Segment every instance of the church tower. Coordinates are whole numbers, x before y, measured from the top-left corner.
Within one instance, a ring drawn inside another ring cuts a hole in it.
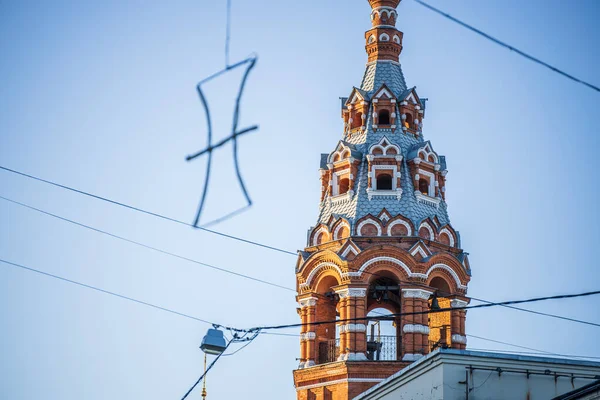
[[[446,161],[422,135],[427,102],[417,94],[416,88],[407,86],[399,60],[402,49],[403,33],[396,29],[397,7],[401,0],[370,0],[372,28],[365,33],[368,60],[362,83],[340,102],[344,133],[331,153],[321,155],[320,170],[321,192],[318,221],[308,232],[307,246],[299,255],[296,267],[298,312],[303,324],[300,341],[300,365],[293,373],[298,400],[346,400],[354,397],[438,347],[466,348],[465,311],[460,309],[468,303],[466,293],[471,271],[467,255],[462,249],[459,234],[450,224],[446,201]],[[359,318],[406,313],[381,322],[363,320]],[[439,307],[458,309],[437,313],[413,314]]]

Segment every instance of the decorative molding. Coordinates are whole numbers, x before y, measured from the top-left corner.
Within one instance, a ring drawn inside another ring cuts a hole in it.
[[[352,244],[349,243],[346,248],[341,255],[341,256],[345,258],[350,252],[354,253],[354,255],[358,255],[360,251],[360,250],[356,248],[356,245]]]
[[[362,236],[361,231],[362,227],[367,224],[373,224],[376,226],[377,230],[377,236],[382,236],[382,232],[380,224],[372,218],[367,218],[369,219],[364,220],[357,226],[356,231],[357,236]]]
[[[437,208],[442,200],[439,198],[433,197],[426,195],[422,194],[420,191],[416,190],[415,193],[417,200],[420,203],[431,206]]]
[[[316,339],[316,333],[314,332],[306,332],[300,334],[300,339],[301,341],[314,340]]]
[[[406,333],[410,333],[429,334],[430,330],[428,326],[416,324],[405,324],[403,328],[403,332]]]
[[[311,282],[315,275],[322,269],[326,267],[331,267],[335,269],[341,277],[343,275],[342,271],[339,266],[334,263],[330,262],[325,262],[318,264],[309,274],[305,283],[300,284],[299,286],[301,290],[310,287]]]
[[[339,296],[341,299],[349,297],[355,297],[353,298],[361,297],[365,297],[366,295],[367,289],[365,288],[346,288],[344,289],[340,289],[335,291]]]
[[[417,298],[421,299],[428,300],[429,298],[433,293],[433,292],[421,289],[401,289],[402,291],[402,296],[406,298]]]
[[[392,222],[392,223],[387,226],[387,234],[388,236],[392,236],[391,231],[393,226],[398,225],[402,225],[406,227],[407,229],[407,236],[411,236],[412,234],[412,230],[410,224],[405,221],[401,219],[399,219]]]
[[[339,328],[340,333],[351,332],[366,332],[367,328],[365,324],[353,324],[349,323],[351,324],[340,325]]]
[[[297,391],[306,390],[326,386],[334,385],[342,383],[380,383],[385,379],[379,378],[347,378],[345,379],[341,379],[313,384],[304,386],[300,386],[296,388]]]
[[[307,297],[309,298],[300,299],[298,302],[301,307],[304,307],[315,306],[318,299],[317,297]]]
[[[394,197],[398,200],[400,200],[402,195],[403,191],[401,188],[397,188],[393,190],[377,190],[369,188],[367,188],[368,201],[372,200],[372,197],[388,197],[392,198]]]
[[[439,233],[438,236],[438,238],[444,233],[448,235],[449,239],[450,246],[454,248],[455,244],[454,236],[450,231],[448,228],[444,227]]]
[[[453,334],[451,337],[451,342],[453,343],[466,344],[467,342],[467,340],[466,336],[461,335],[457,334]]]
[[[347,202],[351,201],[353,196],[354,196],[354,192],[353,190],[349,190],[349,191],[343,194],[333,195],[335,196],[330,196],[330,202],[334,204]]]
[[[315,246],[316,246],[320,243],[317,243],[318,238],[320,233],[325,232],[325,233],[329,233],[327,228],[323,226],[321,226],[313,235],[313,240],[312,245]]]
[[[466,307],[468,304],[468,302],[458,299],[452,299],[450,303],[450,306],[453,308],[459,308]]]
[[[453,269],[448,266],[444,264],[436,264],[431,267],[428,270],[426,275],[429,276],[433,270],[438,269],[443,269],[450,273],[450,274],[454,279],[459,289],[466,290],[467,286],[461,284],[460,279],[457,274]]]

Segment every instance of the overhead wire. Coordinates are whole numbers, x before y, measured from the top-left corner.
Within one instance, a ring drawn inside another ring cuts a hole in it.
[[[443,11],[429,4],[422,0],[414,0],[415,2],[440,15],[483,37],[498,45],[499,45],[533,62],[543,66],[562,76],[596,91],[600,93],[600,87],[578,78],[533,56],[486,33],[463,21],[458,19]]]
[[[148,215],[178,224],[194,228],[213,234],[252,245],[287,254],[296,256],[297,253],[285,250],[272,246],[264,244],[232,235],[198,226],[170,217],[134,206],[118,201],[78,189],[16,170],[0,165],[0,169],[9,172],[41,182],[102,201]]]
[[[236,276],[254,281],[275,287],[289,291],[296,292],[294,289],[265,280],[220,267],[219,267],[184,256],[136,241],[119,235],[72,220],[29,205],[0,195],[0,199],[26,208],[43,214],[93,231],[105,235],[154,251],[189,262]]]
[[[223,272],[289,291],[296,292],[295,289],[265,280],[229,270],[183,256],[152,246],[117,235],[101,229],[90,226],[32,206],[0,195],[1,199],[58,219],[121,240],[167,255]],[[553,314],[511,306],[504,305],[504,307],[526,312],[588,325],[600,327],[600,324]],[[82,192],[76,189],[52,182],[0,166],[0,168],[30,178],[78,192]],[[256,242],[238,238],[218,232],[215,233],[233,238],[292,255],[296,255],[296,253],[289,252],[284,250],[260,244]],[[431,287],[415,282],[401,282],[401,284],[409,286],[420,286],[431,290]],[[469,299],[487,303],[493,303],[491,301],[468,296],[463,296]],[[362,273],[374,276],[384,277],[386,276],[368,271],[363,271]],[[178,223],[192,226],[182,221],[174,220],[168,217],[160,216]],[[83,192],[85,194],[103,200],[106,198]],[[447,293],[438,289],[437,291],[443,295],[451,295],[451,293]],[[106,200],[113,203],[113,200]],[[128,208],[133,207],[125,205]],[[151,215],[157,215],[152,212]],[[212,233],[216,232],[207,230]]]

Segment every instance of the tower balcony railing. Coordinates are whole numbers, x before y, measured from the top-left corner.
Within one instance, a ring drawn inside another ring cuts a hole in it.
[[[397,361],[401,360],[401,345],[398,344],[398,338],[394,336],[379,335],[372,340],[368,340],[367,345],[367,359],[370,361]],[[339,338],[337,339],[332,339],[320,342],[319,347],[319,351],[318,364],[328,363],[338,361],[340,354]]]

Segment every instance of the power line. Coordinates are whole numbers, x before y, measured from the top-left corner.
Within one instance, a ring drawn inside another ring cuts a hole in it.
[[[343,319],[313,322],[309,323],[300,323],[283,325],[263,326],[251,328],[254,330],[276,330],[309,326],[309,327],[334,323],[379,320],[391,320],[400,317],[419,315],[431,314],[443,312],[465,310],[486,308],[498,306],[529,303],[553,300],[558,300],[590,296],[600,294],[600,290],[594,291],[571,294],[567,294],[541,297],[532,298],[521,300],[514,300],[499,302],[448,308],[432,309],[426,311],[416,312],[410,312],[392,313],[388,315],[376,317],[368,317],[370,316]]]
[[[173,257],[199,265],[223,272],[236,276],[279,288],[289,291],[296,292],[295,290],[278,284],[226,269],[183,256],[152,246],[114,234],[104,230],[96,228],[40,209],[15,200],[0,196],[0,199],[4,200],[43,214],[93,231],[99,233],[148,249]]]
[[[510,50],[527,59],[545,67],[567,78],[590,88],[600,93],[600,88],[592,84],[582,80],[557,68],[506,43],[452,16],[447,13],[436,8],[421,0],[413,0],[417,3],[442,16],[456,23],[501,46]]]
[[[216,323],[187,314],[140,300],[114,292],[97,287],[60,276],[36,269],[27,266],[2,259],[0,259],[1,263],[49,277],[79,286],[116,297],[133,302],[156,309],[180,316],[196,321],[215,326],[222,326],[229,329],[231,328]]]
[[[48,180],[5,167],[0,165],[0,169],[41,182],[70,191],[93,198],[148,215],[165,220],[197,229],[231,239],[268,249],[279,252],[296,256],[297,253],[285,250],[246,239],[216,231],[190,224],[183,221],[160,214],[146,210],[121,202],[104,197]]]
[[[108,232],[49,212],[0,195],[1,199],[58,219],[99,233],[121,240],[167,255],[223,272],[279,288],[289,291],[296,292],[295,289],[257,278],[212,265],[167,251]],[[542,312],[511,306],[504,305],[503,307],[554,318],[600,327],[600,324]],[[401,284],[409,286],[413,285],[431,289],[431,287],[421,284],[413,282],[400,282]],[[474,297],[464,296],[467,298],[486,303],[494,303],[487,300],[481,299]],[[384,277],[383,275],[367,271],[362,272],[373,276]],[[449,293],[439,290],[436,291],[443,295],[450,295],[453,293]]]

